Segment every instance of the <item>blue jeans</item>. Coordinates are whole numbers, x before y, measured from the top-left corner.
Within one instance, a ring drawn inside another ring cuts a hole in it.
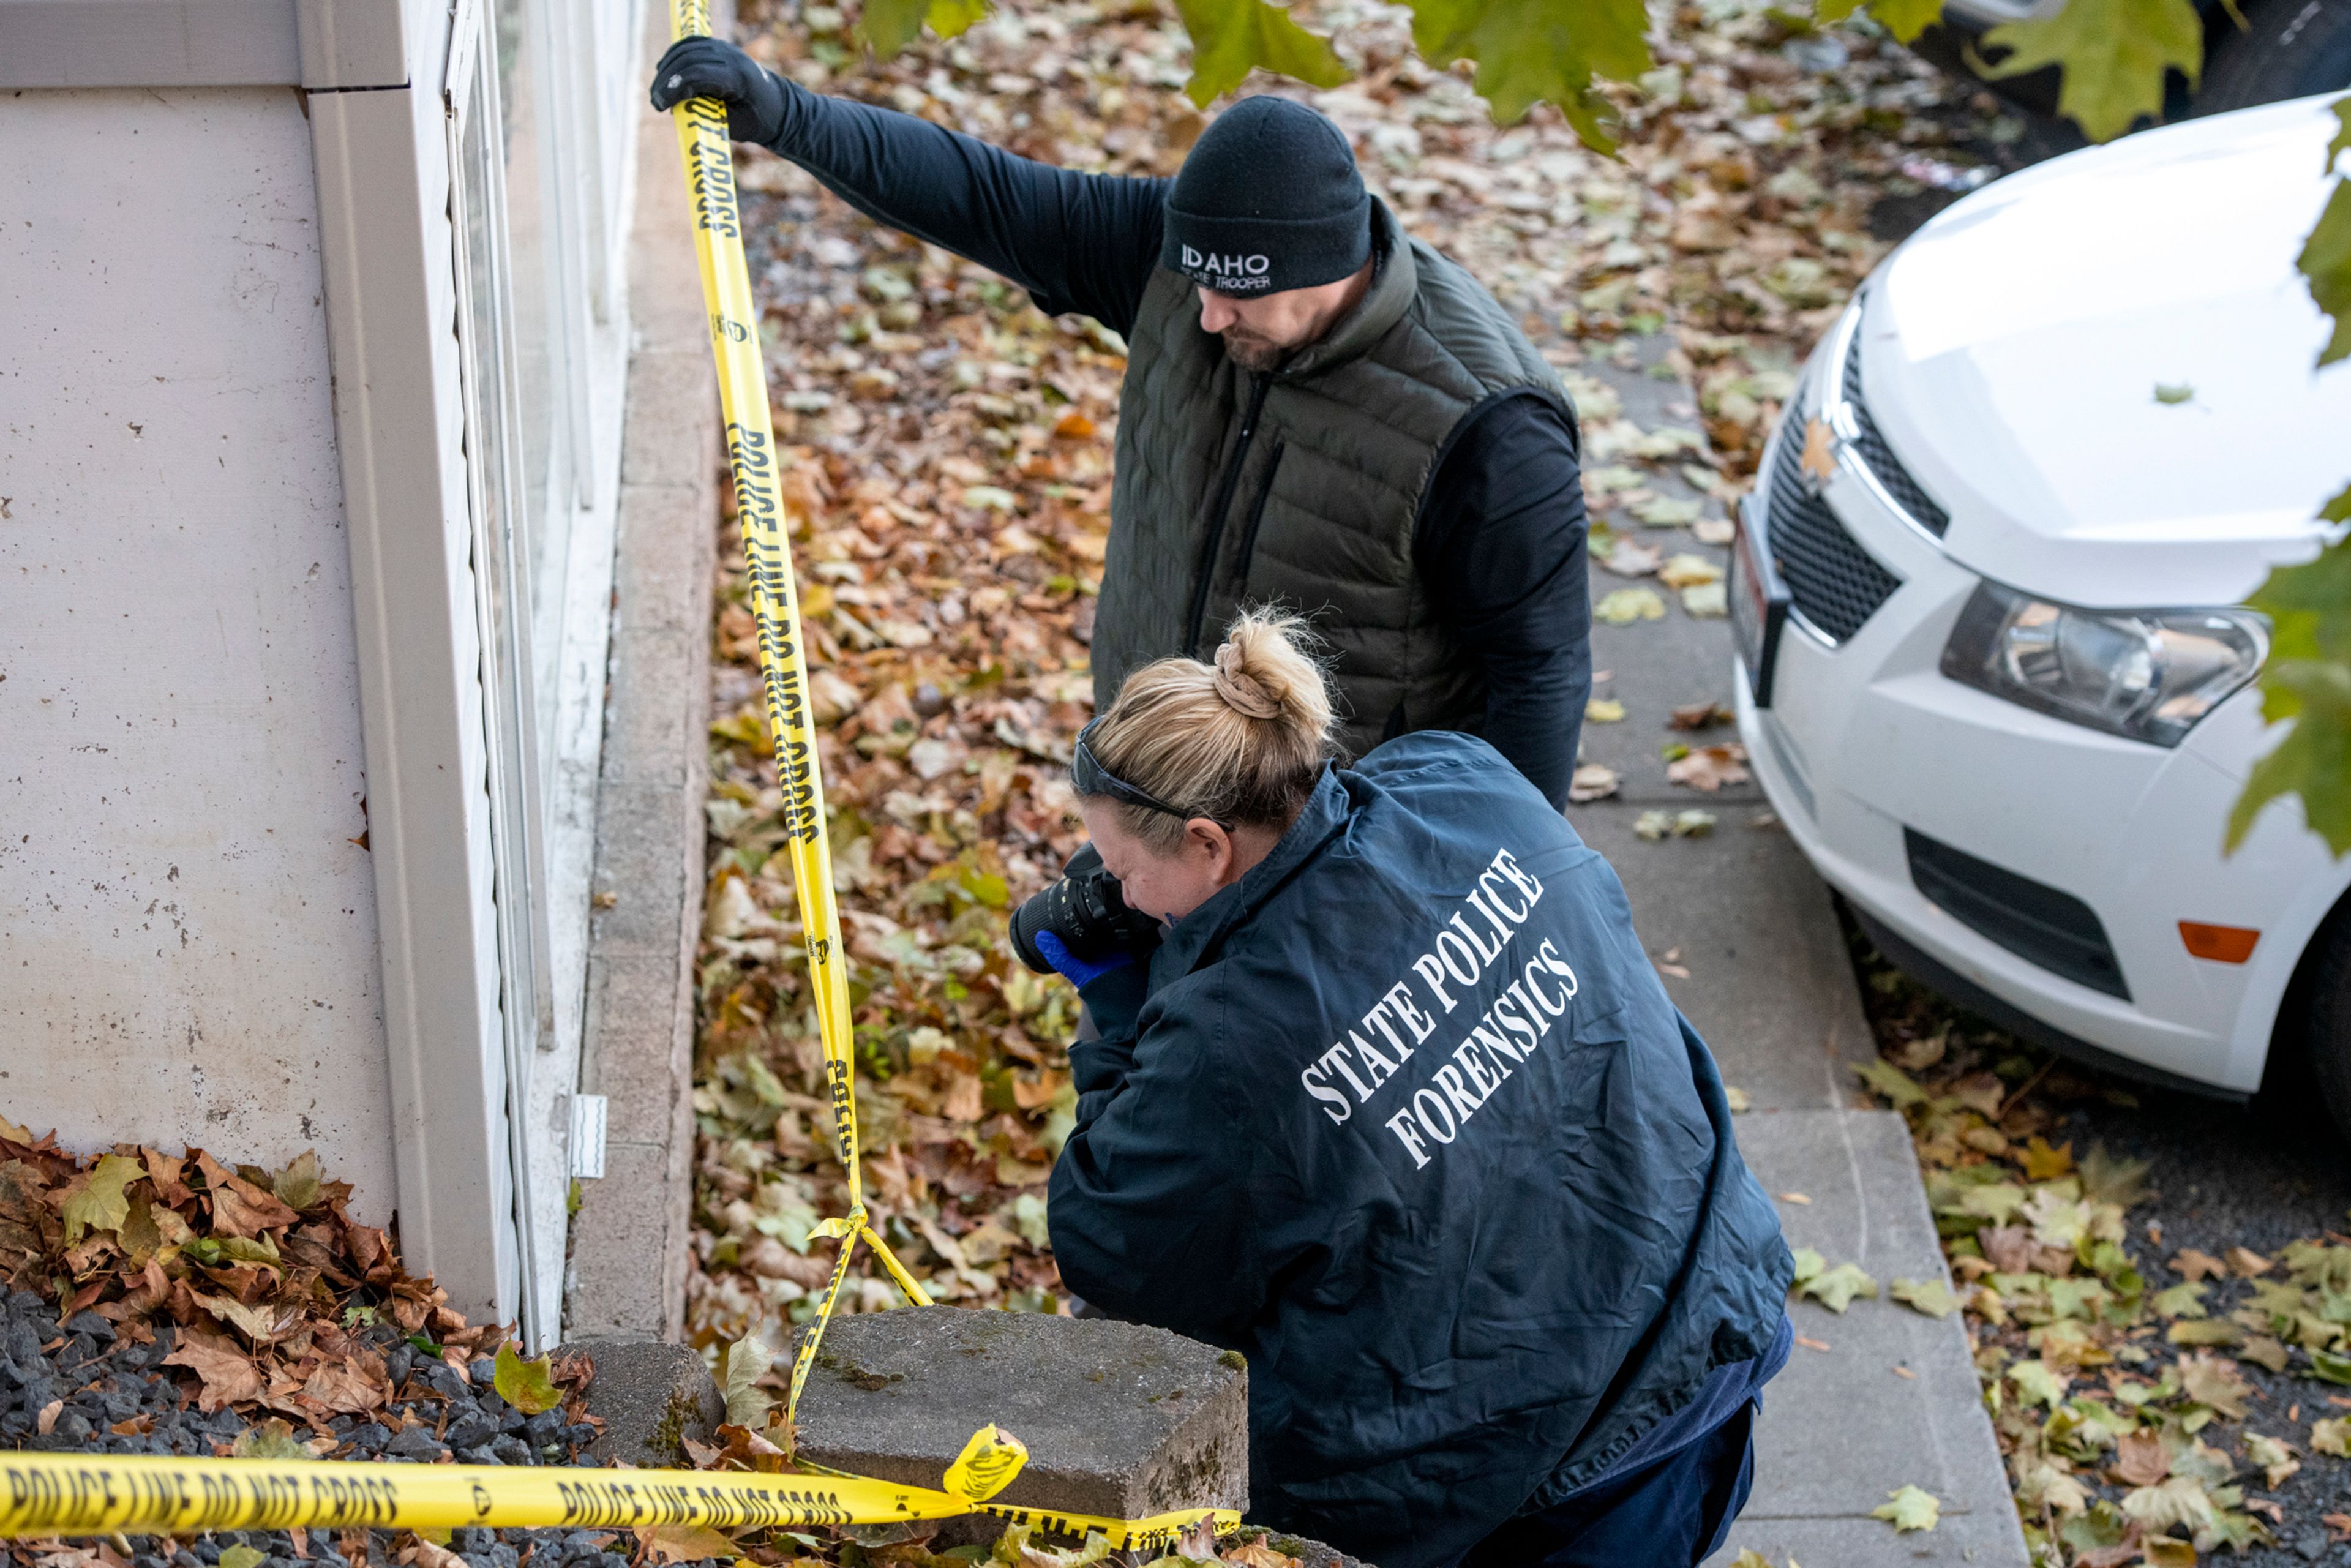
[[[1753,1468],[1752,1422],[1758,1406],[1751,1400],[1740,1412],[1693,1443],[1639,1470],[1580,1492],[1541,1512],[1512,1519],[1457,1560],[1453,1568],[1692,1568],[1720,1547],[1751,1489]]]

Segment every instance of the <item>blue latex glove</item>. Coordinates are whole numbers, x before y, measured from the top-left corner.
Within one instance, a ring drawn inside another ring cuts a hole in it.
[[[1100,961],[1089,962],[1072,955],[1060,937],[1050,930],[1040,930],[1033,939],[1036,949],[1061,974],[1081,990],[1095,979],[1133,964],[1135,956],[1124,949],[1115,951]]]

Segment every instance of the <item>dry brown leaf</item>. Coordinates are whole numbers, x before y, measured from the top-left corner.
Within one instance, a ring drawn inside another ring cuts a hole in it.
[[[728,1536],[706,1527],[688,1525],[666,1525],[635,1531],[637,1537],[648,1553],[658,1563],[693,1562],[714,1557],[730,1561],[738,1555],[738,1548]]]
[[[2229,1270],[2222,1261],[2194,1249],[2182,1249],[2172,1260],[2170,1268],[2189,1281],[2224,1276]]]
[[[2117,1439],[2116,1461],[2111,1469],[2117,1483],[2134,1487],[2153,1486],[2166,1479],[2170,1470],[2170,1458],[2158,1431],[2141,1430],[2126,1434]]]
[[[1685,756],[1669,763],[1666,770],[1668,781],[1711,794],[1724,786],[1747,782],[1751,776],[1746,766],[1747,755],[1744,747],[1735,742],[1693,748]]]
[[[1223,1561],[1228,1563],[1240,1564],[1247,1568],[1301,1568],[1302,1559],[1276,1551],[1261,1542],[1252,1542],[1227,1549],[1223,1553]]]
[[[1572,777],[1568,799],[1573,803],[1585,803],[1612,796],[1618,792],[1620,779],[1615,770],[1601,764],[1589,763],[1577,766]]]
[[[194,1371],[201,1381],[198,1406],[206,1413],[217,1412],[222,1406],[258,1399],[264,1391],[264,1381],[250,1357],[225,1337],[193,1329],[183,1329],[172,1351],[164,1359],[165,1364],[183,1366]]]
[[[302,1396],[337,1414],[365,1415],[382,1405],[391,1391],[381,1380],[381,1362],[378,1357],[376,1376],[372,1378],[356,1359],[324,1360],[303,1384]]]
[[[205,1179],[213,1207],[214,1233],[241,1238],[258,1237],[264,1229],[298,1223],[300,1216],[270,1193],[222,1167],[210,1155],[197,1149],[192,1155]]]

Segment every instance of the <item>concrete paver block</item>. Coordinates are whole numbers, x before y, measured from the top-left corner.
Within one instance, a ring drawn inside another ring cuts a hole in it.
[[[836,1318],[828,1329],[798,1410],[797,1444],[804,1456],[835,1469],[935,1489],[946,1468],[981,1426],[991,1421],[1018,1437],[1029,1449],[1029,1462],[998,1500],[1035,1510],[1134,1519],[1194,1506],[1248,1507],[1247,1375],[1239,1358],[1161,1329],[1108,1321],[931,1306]]]
[[[628,393],[630,403],[623,442],[622,475],[625,483],[636,485],[672,485],[689,488],[717,459],[718,454],[700,438],[708,408],[717,402],[716,367],[706,342],[689,340],[673,350],[639,352],[632,358]]]
[[[709,1443],[725,1416],[725,1403],[699,1353],[685,1346],[636,1339],[571,1343],[565,1349],[588,1353],[594,1370],[586,1398],[589,1413],[605,1421],[604,1434],[587,1450],[601,1465],[622,1461],[642,1467],[673,1467],[685,1463],[683,1438]]]
[[[571,1269],[575,1279],[567,1299],[566,1331],[580,1340],[615,1335],[674,1334],[680,1328],[687,1269],[689,1173],[685,1168],[690,1138],[651,1143],[608,1142],[605,1178],[581,1183],[581,1209],[575,1218]]]
[[[632,621],[614,634],[606,744],[620,747],[615,765],[603,770],[604,783],[632,785],[663,791],[674,810],[683,805],[678,793],[688,778],[696,751],[709,745],[700,705],[689,702],[668,678],[693,666],[697,649],[689,643],[706,643],[707,634],[634,625],[633,614],[645,601],[630,594],[622,606]],[[706,612],[709,597],[705,587],[700,602]]]
[[[676,955],[621,955],[590,958],[590,1001],[602,1048],[582,1078],[582,1091],[608,1097],[608,1139],[613,1143],[666,1143],[675,1133],[680,1097],[687,1094],[689,1037],[676,1027],[674,998],[681,982]]]

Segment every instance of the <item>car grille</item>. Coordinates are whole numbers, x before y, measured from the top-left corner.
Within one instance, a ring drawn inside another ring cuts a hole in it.
[[[2079,898],[1978,859],[1906,827],[1905,839],[1911,877],[1920,894],[1946,913],[1995,944],[2058,976],[2126,1001],[2131,998],[2116,957],[2095,910]]]
[[[1836,643],[1849,639],[1892,594],[1902,580],[1886,570],[1848,534],[1823,499],[1805,487],[1801,465],[1802,425],[1792,418],[1782,425],[1771,474],[1768,514],[1768,541],[1773,562],[1787,586],[1794,609],[1815,629]]]
[[[1841,372],[1841,394],[1855,416],[1860,460],[1901,508],[1922,528],[1938,538],[1944,536],[1949,524],[1949,515],[1926,493],[1895,455],[1869,413],[1864,392],[1861,361],[1861,332],[1854,330]]]

